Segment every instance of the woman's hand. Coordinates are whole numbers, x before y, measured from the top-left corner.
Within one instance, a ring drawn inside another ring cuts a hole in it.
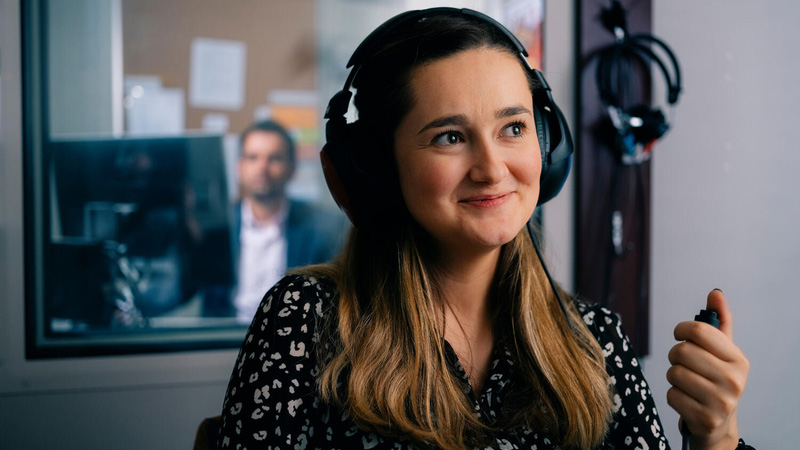
[[[675,339],[681,341],[669,351],[669,360],[672,365],[667,372],[667,380],[672,386],[667,393],[667,403],[680,414],[683,424],[691,433],[691,450],[735,450],[739,437],[736,413],[739,400],[744,390],[749,369],[749,362],[743,353],[732,341],[732,316],[721,290],[713,290],[707,295],[707,309],[717,311],[720,321],[719,330],[704,322],[690,321],[679,323],[674,330]]]

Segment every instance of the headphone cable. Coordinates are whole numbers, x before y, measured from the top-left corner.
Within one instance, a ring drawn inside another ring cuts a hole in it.
[[[529,220],[526,224],[527,230],[538,258],[547,278],[552,290],[555,295],[569,328],[573,330],[575,329],[573,322],[568,313],[565,303],[555,282],[548,269],[540,249],[539,240],[537,239],[535,231],[533,229],[532,220]]]

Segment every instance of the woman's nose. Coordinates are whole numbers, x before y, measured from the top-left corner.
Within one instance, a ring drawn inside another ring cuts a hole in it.
[[[473,157],[472,166],[469,173],[470,179],[475,182],[490,184],[495,184],[501,181],[508,173],[508,168],[499,148],[497,144],[488,139],[478,139],[473,141]]]

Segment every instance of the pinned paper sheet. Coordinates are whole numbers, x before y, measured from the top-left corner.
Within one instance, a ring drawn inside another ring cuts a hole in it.
[[[226,114],[216,113],[208,113],[203,116],[202,121],[202,129],[207,132],[214,133],[220,133],[222,134],[228,131],[230,125],[228,116]]]
[[[240,41],[224,40],[205,38],[195,38],[192,42],[191,54],[190,87],[190,106],[213,109],[240,110],[244,103],[244,95],[246,64],[246,44]]]
[[[184,89],[162,87],[160,79],[156,76],[142,76],[130,75],[125,77],[124,83],[125,95],[125,107],[126,131],[131,134],[178,134],[183,132],[185,127]]]

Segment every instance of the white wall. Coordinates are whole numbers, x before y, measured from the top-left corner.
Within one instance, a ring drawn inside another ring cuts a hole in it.
[[[576,64],[574,56],[575,34],[575,9],[571,1],[550,1],[545,3],[544,50],[543,73],[551,87],[554,100],[567,118],[573,132],[577,128],[574,124],[576,94],[575,89]],[[574,257],[574,239],[575,229],[574,224],[575,178],[573,169],[559,195],[543,206],[543,225],[545,236],[544,242],[545,258],[552,275],[564,286],[572,288],[574,284],[574,271],[572,266]]]
[[[735,339],[751,360],[750,380],[739,411],[740,433],[760,449],[796,448],[796,430],[800,415],[800,330],[796,324],[800,311],[795,292],[800,268],[800,181],[797,174],[800,167],[800,153],[796,148],[800,99],[800,63],[797,58],[800,39],[795,23],[800,16],[800,3],[793,0],[746,1],[742,0],[654,0],[654,33],[667,41],[677,54],[684,69],[684,92],[679,104],[674,129],[654,151],[652,203],[652,251],[651,356],[644,365],[673,447],[678,446],[677,417],[664,400],[668,386],[664,377],[668,364],[666,354],[673,344],[672,329],[677,322],[691,319],[704,304],[707,290],[722,288],[733,310]]]

